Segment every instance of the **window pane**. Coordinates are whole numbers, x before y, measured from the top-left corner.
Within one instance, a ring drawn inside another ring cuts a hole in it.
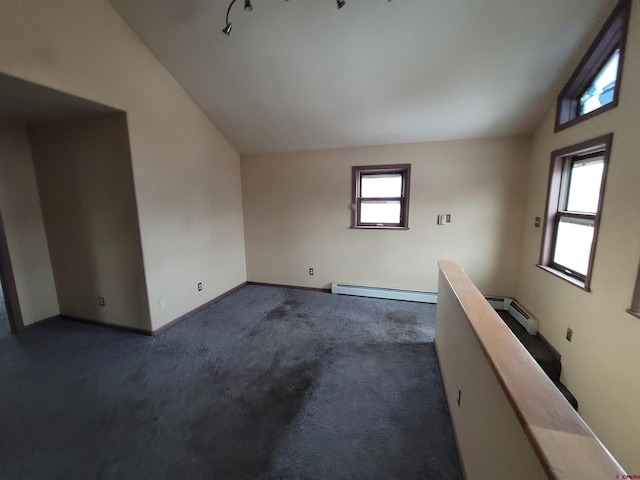
[[[562,217],[559,222],[553,261],[556,263],[583,275],[587,274],[594,231],[594,226],[592,221],[584,220],[579,220],[572,218]]]
[[[400,224],[400,201],[372,202],[363,202],[361,204],[361,223],[365,223]]]
[[[613,101],[614,93],[617,77],[619,58],[619,51],[617,49],[599,73],[594,81],[583,94],[580,99],[580,115],[584,115],[612,102]]]
[[[592,158],[581,161],[580,160],[573,162],[571,173],[569,189],[566,207],[566,211],[593,213],[597,213],[604,166],[604,161],[602,157],[597,158]]]
[[[361,180],[361,198],[386,197],[393,197],[397,198],[402,196],[402,174],[387,174],[371,175],[363,174]]]

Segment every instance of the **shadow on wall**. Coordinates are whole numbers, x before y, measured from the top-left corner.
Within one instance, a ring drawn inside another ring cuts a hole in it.
[[[6,308],[4,295],[3,290],[0,285],[0,340],[10,335],[11,331],[9,320]]]

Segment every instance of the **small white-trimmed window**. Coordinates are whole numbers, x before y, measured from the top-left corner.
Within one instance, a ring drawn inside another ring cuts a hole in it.
[[[357,166],[352,168],[352,217],[351,228],[358,228],[408,229],[409,206],[410,164],[401,165],[365,166]]]

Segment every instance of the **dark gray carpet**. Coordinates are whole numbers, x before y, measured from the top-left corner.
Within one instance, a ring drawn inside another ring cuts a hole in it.
[[[10,479],[186,479],[263,478],[462,479],[433,344],[435,305],[340,296],[314,292],[249,285],[175,327],[154,338],[59,319],[0,340],[0,477]]]
[[[503,320],[518,339],[550,378],[554,381],[559,381],[561,369],[559,360],[537,336],[529,334],[525,328],[514,318],[506,311],[498,309],[497,313]]]
[[[562,368],[560,358],[550,350],[548,346],[535,335],[530,335],[524,327],[512,316],[506,311],[497,311],[497,312],[517,338],[549,377],[574,409],[578,410],[578,403],[576,398],[560,380],[561,370]]]

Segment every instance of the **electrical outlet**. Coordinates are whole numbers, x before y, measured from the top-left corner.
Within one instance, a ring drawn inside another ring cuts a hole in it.
[[[462,388],[458,387],[456,401],[457,405],[460,406],[461,404],[461,389]]]
[[[160,309],[164,309],[166,307],[166,303],[165,299],[160,299],[159,303],[160,307]]]
[[[309,268],[309,275],[313,276],[314,274],[314,268]]]
[[[541,217],[535,217],[535,221],[534,225],[537,229],[538,228],[541,226]]]
[[[103,297],[99,297],[99,305],[104,307],[105,305],[105,298]]]
[[[567,328],[566,336],[566,340],[570,342],[572,341],[572,338],[573,332],[571,328]]]
[[[202,291],[203,289],[202,283],[201,282],[197,284],[197,289],[198,291]]]

